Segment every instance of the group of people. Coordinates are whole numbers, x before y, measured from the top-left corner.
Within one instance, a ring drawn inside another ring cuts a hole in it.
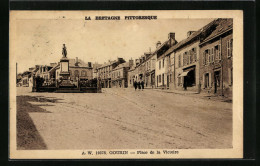
[[[134,81],[134,87],[136,91],[137,87],[140,91],[142,89],[143,91],[144,87],[144,81],[142,80],[135,81],[137,80]]]

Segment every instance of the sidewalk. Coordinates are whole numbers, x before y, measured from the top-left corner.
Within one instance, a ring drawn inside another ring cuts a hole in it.
[[[224,97],[225,96],[220,96],[215,94],[207,93],[202,93],[204,92],[199,93],[194,91],[182,91],[178,90],[162,89],[158,89],[146,88],[148,89],[156,91],[158,91],[166,93],[171,93],[185,95],[193,97],[205,99],[209,100],[220,101],[225,102],[232,103],[232,98]]]
[[[165,92],[168,93],[173,93],[186,95],[191,94],[198,94],[198,92],[192,91],[181,91],[177,90],[163,89],[152,89],[152,90]]]

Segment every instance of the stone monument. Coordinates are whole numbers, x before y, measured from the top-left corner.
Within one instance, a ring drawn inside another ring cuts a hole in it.
[[[74,85],[70,83],[69,76],[70,78],[69,65],[69,59],[67,57],[67,50],[65,44],[63,44],[62,53],[63,56],[62,57],[60,60],[60,74],[59,74],[61,77],[61,84],[60,82],[59,87],[70,87],[74,86]]]

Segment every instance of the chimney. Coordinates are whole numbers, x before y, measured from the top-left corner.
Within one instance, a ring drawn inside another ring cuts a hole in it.
[[[196,31],[188,31],[187,34],[187,38],[190,37],[191,34],[195,32]]]
[[[92,63],[90,62],[88,62],[88,67],[92,67]]]
[[[158,48],[161,44],[161,42],[159,40],[156,44],[156,48]]]
[[[132,59],[132,57],[129,61],[129,67],[131,68],[133,66],[134,62]]]
[[[170,32],[168,35],[168,39],[172,39],[175,40],[175,33],[174,32]]]
[[[136,66],[140,64],[139,59],[137,59],[135,60]]]
[[[76,66],[78,66],[78,57],[76,57],[75,67]]]
[[[170,32],[168,35],[168,38],[170,42],[170,46],[173,46],[175,43],[176,42],[175,37],[175,33],[174,32]]]

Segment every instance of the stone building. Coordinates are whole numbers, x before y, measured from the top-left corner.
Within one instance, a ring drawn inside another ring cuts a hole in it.
[[[118,66],[119,64],[124,63],[125,63],[125,60],[122,58],[117,58],[119,59],[112,61],[107,62],[109,63],[105,63],[101,66],[97,68],[98,72],[98,78],[101,82],[101,87],[104,88],[111,88],[111,74],[112,70]]]
[[[102,66],[102,64],[98,64],[97,62],[95,63],[93,63],[93,78],[96,79],[98,78],[98,68]]]
[[[133,87],[134,85],[134,81],[144,81],[144,84],[146,88],[150,88],[154,87],[155,83],[155,70],[156,54],[149,52],[150,53],[145,53],[139,58],[135,60],[135,64],[131,67],[130,68],[128,72],[128,83],[129,87]]]
[[[112,86],[110,87],[115,88],[127,88],[128,86],[128,80],[127,82],[128,76],[128,70],[129,70],[132,65],[133,67],[133,60],[129,60],[129,62],[127,62],[120,64],[115,68],[112,70],[111,75]]]
[[[232,96],[233,74],[233,65],[232,67],[233,61],[233,19],[217,19],[215,23],[217,26],[213,30],[210,35],[203,40],[200,44],[200,75],[199,75],[201,83],[201,88],[202,92],[211,93],[227,96]]]
[[[169,81],[168,70],[169,58],[165,57],[167,56],[167,51],[177,43],[177,42],[175,39],[175,33],[169,33],[168,38],[169,39],[162,44],[161,45],[159,41],[156,46],[157,48],[155,52],[156,56],[157,54],[156,61],[156,67],[155,71],[156,79],[156,87],[159,88],[168,88],[169,86]]]
[[[74,82],[77,82],[78,79],[85,80],[89,80],[93,79],[93,72],[92,63],[90,62],[89,61],[87,65],[84,61],[83,61],[79,59],[76,56],[76,59],[69,59],[69,72],[70,74],[69,79]],[[53,73],[54,70],[55,72],[55,79],[59,79],[60,75],[60,63],[58,63],[58,65],[53,68],[53,71],[51,69],[50,73]],[[50,75],[54,76],[53,74]]]
[[[170,62],[174,64],[174,85],[170,86],[178,90],[183,90],[196,91],[196,92],[200,91],[200,87],[199,72],[200,68],[199,63],[199,56],[200,42],[208,36],[216,25],[215,24],[215,19],[214,21],[208,24],[202,28],[197,31],[189,31],[187,34],[187,38],[181,41],[172,48],[174,54],[171,54],[171,56],[174,56],[174,62]]]

